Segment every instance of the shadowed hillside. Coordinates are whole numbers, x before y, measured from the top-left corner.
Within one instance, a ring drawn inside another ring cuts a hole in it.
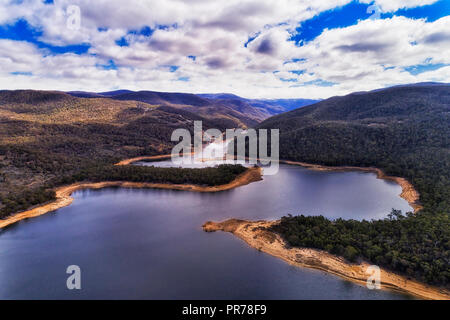
[[[128,101],[128,100],[139,101],[159,106],[167,106],[197,114],[205,118],[225,124],[226,128],[243,127],[252,127],[271,116],[317,102],[317,100],[299,99],[289,99],[267,100],[247,99],[231,94],[198,94],[143,91],[134,92],[127,90],[119,90],[115,91],[101,93],[79,92],[70,92],[70,94],[79,97],[93,98],[106,97],[117,100]]]
[[[431,283],[446,285],[450,282],[450,101],[450,85],[419,85],[403,86],[369,92],[356,93],[341,97],[334,97],[316,104],[273,117],[260,124],[259,128],[280,128],[280,158],[334,166],[377,166],[389,175],[404,177],[411,181],[420,194],[420,201],[425,208],[415,214],[410,213],[405,216],[397,211],[386,213],[386,219],[372,222],[348,221],[341,219],[334,221],[321,217],[286,217],[274,230],[281,233],[291,245],[319,248],[345,257],[350,260],[361,258]],[[303,212],[291,212],[298,215]]]
[[[366,93],[357,93],[341,97],[334,97],[318,103],[271,118],[260,124],[260,128],[280,128],[280,153],[282,158],[331,165],[345,165],[376,166],[385,170],[387,174],[403,176],[407,178],[418,187],[423,202],[428,205],[448,207],[450,175],[450,86],[426,86],[397,87]]]
[[[210,120],[193,113],[168,107],[159,108],[143,102],[114,100],[107,98],[79,98],[60,92],[38,91],[24,90],[26,91],[0,91],[0,216],[23,210],[31,205],[43,202],[51,198],[53,194],[47,189],[53,186],[74,181],[74,176],[80,176],[81,172],[95,172],[103,170],[113,170],[109,166],[124,158],[169,153],[174,144],[169,140],[174,129],[181,128],[193,130],[193,120],[203,120],[203,128],[225,128],[225,124],[219,119]]]

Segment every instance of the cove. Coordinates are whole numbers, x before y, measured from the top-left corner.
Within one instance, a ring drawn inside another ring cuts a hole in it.
[[[403,299],[407,296],[387,291],[371,290],[320,271],[293,267],[282,261],[253,249],[232,235],[224,233],[207,234],[200,228],[206,220],[221,221],[232,217],[252,220],[263,219],[277,219],[286,214],[324,215],[330,218],[363,219],[385,218],[392,208],[408,211],[412,210],[406,201],[399,197],[402,188],[395,183],[378,179],[372,173],[354,172],[327,172],[313,171],[297,166],[281,165],[277,175],[265,176],[264,180],[234,189],[216,193],[201,193],[170,190],[113,188],[77,191],[73,194],[75,201],[69,206],[36,218],[22,221],[0,231],[0,299],[48,299],[52,298],[75,299],[117,298],[130,299]],[[81,290],[67,290],[65,269],[70,265],[78,265],[81,269]]]

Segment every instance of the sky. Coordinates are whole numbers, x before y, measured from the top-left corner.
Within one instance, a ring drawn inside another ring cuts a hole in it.
[[[322,98],[402,84],[422,82],[450,82],[450,0],[257,0],[95,0],[0,0],[0,89],[34,89],[72,91],[78,90],[99,92],[119,89],[201,93],[232,93],[249,98]]]

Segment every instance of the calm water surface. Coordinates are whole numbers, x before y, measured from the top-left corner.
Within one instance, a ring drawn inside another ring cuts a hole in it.
[[[399,195],[401,188],[394,183],[376,179],[375,174],[355,172],[317,172],[294,166],[282,165],[276,176],[265,176],[263,181],[220,193],[198,193],[168,190],[154,190],[114,188],[78,191],[73,194],[75,200],[72,205],[40,217],[20,222],[0,232],[0,299],[28,298],[33,299],[62,298],[67,299],[83,298],[168,299],[404,299],[409,297],[386,291],[374,291],[319,271],[293,267],[278,259],[248,247],[244,242],[228,233],[204,233],[200,227],[206,220],[221,220],[232,217],[251,219],[276,219],[287,214],[323,215],[332,218],[362,219],[383,218],[394,208],[409,211],[410,207]],[[82,289],[70,291],[66,288],[66,268],[70,265],[79,265],[82,273]]]

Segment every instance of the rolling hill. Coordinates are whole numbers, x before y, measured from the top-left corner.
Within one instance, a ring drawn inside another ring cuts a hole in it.
[[[401,86],[367,92],[360,92],[340,97],[334,97],[306,107],[269,118],[260,124],[259,128],[280,128],[280,158],[334,166],[373,166],[381,169],[388,175],[406,177],[418,191],[423,209],[416,213],[402,214],[395,210],[390,214],[386,211],[386,219],[371,222],[340,219],[333,221],[320,217],[310,217],[300,216],[283,218],[279,227],[275,228],[291,245],[319,248],[352,260],[361,258],[427,282],[446,286],[450,284],[450,94],[450,85],[418,84],[411,86]]]
[[[193,113],[208,119],[217,121],[223,124],[225,128],[244,127],[252,127],[271,116],[310,104],[317,102],[317,100],[299,99],[290,99],[268,100],[245,99],[235,95],[229,94],[201,94],[175,93],[148,91],[141,91],[135,92],[127,90],[118,90],[114,91],[101,93],[79,92],[68,92],[73,96],[89,98],[94,98],[107,97],[115,100],[128,101],[139,101],[154,105],[168,107],[186,111]]]
[[[181,128],[193,130],[193,120],[202,120],[204,128],[221,128],[222,123],[215,119],[209,120],[191,112],[167,107],[157,107],[143,102],[128,100],[124,101],[105,98],[79,98],[62,92],[20,90],[16,91],[0,91],[0,217],[46,200],[49,195],[45,190],[56,184],[60,184],[83,171],[101,168],[112,164],[122,159],[142,155],[169,154],[173,143],[169,140],[174,129]]]
[[[266,109],[273,115],[289,111],[313,104],[321,100],[305,99],[248,99],[240,97],[236,95],[223,93],[225,94],[199,94],[199,96],[214,100],[218,100],[225,103],[236,104],[247,104],[254,107],[259,108]]]
[[[202,120],[204,128],[228,128],[254,125],[258,128],[280,128],[280,156],[285,159],[337,166],[344,165],[380,167],[386,174],[408,178],[419,192],[423,210],[405,216],[396,211],[386,214],[387,218],[379,221],[329,220],[319,217],[285,217],[274,231],[280,233],[291,245],[320,248],[354,261],[361,258],[430,283],[447,286],[450,282],[450,128],[450,86],[435,84],[417,84],[412,86],[401,86],[331,98],[320,102],[271,117],[259,123],[269,115],[299,105],[302,101],[282,100],[250,100],[227,94],[219,95],[201,95],[120,91],[101,93],[41,91],[23,90],[0,92],[0,217],[52,199],[51,188],[90,177],[140,180],[146,178],[164,180],[177,178],[173,172],[151,171],[136,167],[118,172],[113,164],[122,158],[168,153],[173,145],[169,138],[174,128],[192,129],[193,120]],[[210,173],[209,181],[217,173]]]

